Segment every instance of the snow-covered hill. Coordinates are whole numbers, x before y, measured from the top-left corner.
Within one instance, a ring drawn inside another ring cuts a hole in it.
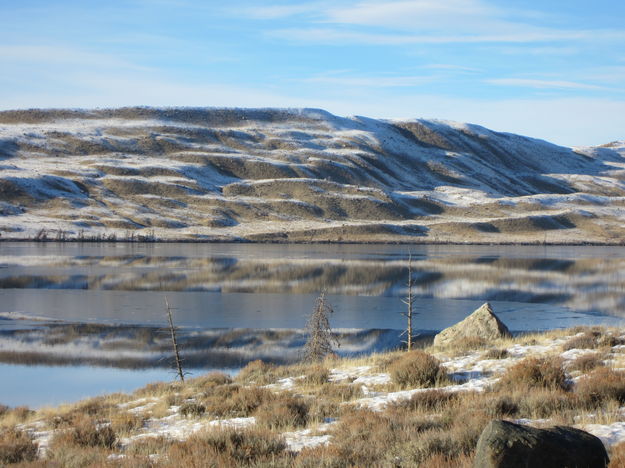
[[[620,243],[624,232],[622,222],[625,203],[625,142],[616,142],[600,147],[570,149],[523,136],[494,132],[480,126],[440,121],[386,121],[360,117],[341,118],[317,109],[176,109],[126,108],[107,110],[33,110],[0,112],[0,238],[144,238],[194,240],[499,242],[579,242]]]

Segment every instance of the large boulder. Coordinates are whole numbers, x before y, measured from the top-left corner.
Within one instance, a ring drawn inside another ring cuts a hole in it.
[[[462,321],[453,326],[443,330],[434,337],[434,345],[438,345],[442,346],[452,344],[457,340],[461,338],[477,338],[482,339],[488,342],[503,337],[510,337],[511,335],[507,327],[493,312],[489,303],[485,303]]]
[[[538,429],[501,420],[493,420],[483,431],[478,441],[474,463],[474,468],[526,468],[530,467],[553,468],[605,468],[609,462],[608,455],[604,446],[600,439],[584,431],[570,427],[557,426],[545,429]]]

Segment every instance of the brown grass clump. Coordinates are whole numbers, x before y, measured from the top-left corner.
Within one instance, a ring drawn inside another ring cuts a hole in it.
[[[262,404],[275,398],[274,394],[270,390],[258,387],[241,387],[235,384],[216,387],[202,398],[202,401],[198,403],[203,405],[209,415],[217,417],[245,417],[249,416]]]
[[[224,373],[218,372],[212,372],[205,375],[192,379],[189,383],[195,387],[202,390],[208,388],[212,388],[216,386],[227,385],[232,383],[232,378],[228,375]]]
[[[317,364],[311,367],[305,376],[303,380],[305,384],[314,386],[318,385],[322,385],[328,382],[330,372],[326,367]]]
[[[20,406],[13,408],[9,408],[4,405],[0,418],[4,426],[12,426],[18,423],[25,422],[28,418],[34,414],[34,411],[25,406]]]
[[[249,363],[244,367],[241,370],[237,376],[236,380],[241,382],[250,383],[254,383],[262,385],[273,383],[275,377],[273,374],[276,369],[275,365],[270,363],[266,363],[261,360],[256,360]]]
[[[625,403],[625,373],[616,371],[606,368],[597,368],[588,375],[582,378],[576,383],[574,391],[580,399],[591,407],[596,407],[601,405],[610,400],[616,400],[621,404]]]
[[[208,466],[233,467],[248,465],[261,465],[263,462],[267,464],[284,453],[286,446],[282,438],[265,430],[251,429],[237,431],[228,429],[214,430],[194,435],[185,441],[173,443],[167,453],[167,459],[170,466],[202,467]]]
[[[35,459],[37,455],[37,446],[26,432],[13,428],[9,428],[0,432],[0,465],[4,466],[6,464],[17,463],[25,461],[31,461]]]
[[[186,402],[179,406],[178,410],[181,415],[186,418],[191,417],[201,417],[207,411],[204,405],[199,404],[195,402]]]
[[[567,369],[570,371],[579,371],[585,373],[590,371],[598,367],[604,366],[603,358],[604,356],[596,354],[586,354],[579,357],[573,361],[568,364]]]
[[[571,410],[576,409],[579,403],[574,395],[561,390],[545,389],[535,389],[528,392],[524,392],[519,401],[519,416],[534,419],[551,418],[559,415],[561,416]]]
[[[110,425],[98,424],[87,416],[76,417],[71,428],[67,430],[62,430],[56,433],[51,442],[51,447],[57,447],[63,445],[73,445],[83,447],[99,447],[109,449],[115,448],[116,442],[116,434]]]
[[[447,376],[445,370],[437,359],[431,355],[421,350],[417,350],[406,353],[390,366],[390,371],[391,377],[394,383],[403,388],[412,387],[430,387],[441,383],[447,380]]]
[[[431,411],[440,412],[442,409],[452,405],[457,401],[458,397],[457,393],[449,392],[437,389],[434,389],[416,393],[408,400],[396,403],[396,405],[400,407],[409,408],[413,411]]]
[[[519,389],[537,388],[558,389],[567,389],[566,376],[562,368],[562,363],[560,359],[556,358],[526,358],[509,368],[496,385],[496,389],[513,391]]]
[[[505,349],[492,348],[494,349],[490,349],[484,353],[483,358],[486,359],[504,359],[508,357],[509,355],[508,351]]]
[[[277,399],[267,401],[258,407],[255,413],[256,422],[259,426],[268,428],[272,430],[279,430],[287,428],[293,428],[302,427],[307,425],[309,408],[305,401],[301,398],[290,396],[281,396]]]
[[[110,421],[111,427],[115,433],[124,434],[126,435],[143,427],[146,419],[139,415],[124,411],[111,414]]]
[[[598,341],[601,336],[601,332],[590,330],[589,331],[585,331],[582,335],[576,336],[570,339],[565,343],[563,344],[562,349],[565,351],[573,349],[594,349],[598,347]]]

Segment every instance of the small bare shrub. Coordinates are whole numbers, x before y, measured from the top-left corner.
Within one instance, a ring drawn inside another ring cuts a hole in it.
[[[568,340],[562,347],[564,351],[575,349],[594,349],[598,347],[598,339],[601,335],[597,332],[591,331],[585,331],[582,335],[576,336]]]
[[[541,389],[525,392],[519,402],[519,416],[534,419],[550,418],[559,415],[561,415],[570,410],[575,409],[578,403],[575,396],[561,390]]]
[[[218,372],[212,372],[205,375],[196,378],[190,381],[194,386],[201,389],[210,388],[217,386],[223,385],[227,385],[232,383],[232,378],[228,375],[224,373]]]
[[[508,369],[496,385],[496,389],[512,391],[522,388],[534,388],[567,389],[566,376],[562,368],[561,360],[557,358],[526,358]]]
[[[274,394],[270,390],[258,387],[240,387],[236,385],[226,385],[217,387],[210,393],[203,398],[202,403],[209,415],[219,417],[245,417],[249,416],[262,404],[275,398]]]
[[[308,419],[308,405],[300,398],[289,396],[280,396],[279,398],[266,402],[258,407],[255,413],[256,422],[259,426],[268,428],[272,430],[278,430],[306,426]]]
[[[486,409],[488,415],[494,419],[498,418],[515,416],[519,411],[519,406],[517,402],[511,397],[506,395],[507,396],[498,396],[490,399],[489,403]]]
[[[7,411],[6,416],[12,417],[15,421],[22,422],[26,421],[34,412],[34,411],[30,409],[26,406],[19,406],[14,408]]]
[[[14,428],[10,428],[0,432],[0,465],[2,465],[35,460],[37,453],[37,446],[26,432],[18,430]]]
[[[503,349],[494,348],[487,351],[483,354],[484,359],[504,359],[508,357],[509,355],[508,351],[505,349]]]
[[[112,415],[110,419],[111,427],[115,433],[127,434],[131,432],[141,428],[145,422],[145,418],[137,414],[132,413],[128,412],[117,412]]]
[[[245,367],[243,367],[237,376],[236,380],[248,383],[254,383],[262,385],[272,383],[274,379],[273,373],[277,367],[274,364],[266,363],[261,360],[250,361]]]
[[[329,370],[325,367],[321,365],[317,364],[317,365],[312,366],[308,372],[304,377],[303,382],[308,385],[322,385],[328,382],[329,374]]]
[[[412,387],[430,387],[446,381],[447,376],[445,370],[437,359],[431,355],[421,350],[414,350],[406,353],[393,364],[390,366],[390,372],[393,382],[403,388]]]
[[[259,465],[263,462],[268,463],[284,453],[286,446],[282,438],[265,430],[249,429],[237,431],[225,429],[223,430],[214,430],[194,435],[185,441],[173,443],[169,449],[167,455],[168,465],[173,466],[202,467],[207,466],[224,466],[233,467],[247,465]]]
[[[110,425],[100,425],[86,416],[79,418],[74,418],[73,425],[70,429],[56,433],[51,442],[51,446],[74,445],[82,447],[99,447],[108,449],[112,449],[116,444],[116,434]]]
[[[414,411],[439,411],[443,408],[452,404],[458,399],[458,395],[456,393],[435,389],[434,389],[416,393],[408,400],[397,403],[398,406],[403,407],[407,407]]]
[[[195,402],[186,402],[181,405],[178,410],[181,415],[186,418],[191,417],[201,417],[206,412],[206,408],[202,405]]]
[[[602,356],[595,354],[585,354],[570,362],[567,368],[570,371],[580,371],[584,373],[591,371],[597,367],[604,366]]]
[[[621,404],[625,403],[625,373],[621,372],[617,372],[607,368],[597,368],[587,376],[580,379],[575,386],[575,392],[581,400],[592,407],[599,406],[608,400],[612,399],[617,401]]]

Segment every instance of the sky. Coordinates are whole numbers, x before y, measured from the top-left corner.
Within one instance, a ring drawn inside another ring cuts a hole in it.
[[[376,118],[435,118],[480,124],[496,130],[533,136],[568,146],[601,144],[625,138],[625,3],[621,0],[387,0],[281,1],[118,0],[96,1],[74,0],[0,0],[0,109],[63,107],[80,108],[132,106],[297,107],[322,108],[340,116],[361,115]]]

